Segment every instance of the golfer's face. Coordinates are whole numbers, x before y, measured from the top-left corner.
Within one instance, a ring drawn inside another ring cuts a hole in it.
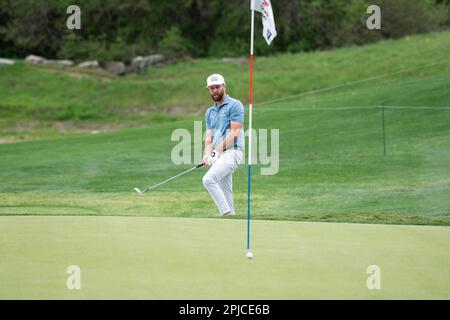
[[[211,95],[211,98],[215,101],[221,101],[224,94],[225,89],[224,85],[212,85],[208,87],[208,89]]]

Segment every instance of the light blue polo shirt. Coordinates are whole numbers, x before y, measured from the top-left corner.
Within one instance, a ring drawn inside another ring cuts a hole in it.
[[[207,130],[212,130],[212,147],[215,148],[220,142],[224,140],[231,127],[231,121],[241,122],[244,125],[244,107],[240,101],[230,97],[228,94],[219,108],[216,103],[207,110],[206,115],[206,126]],[[244,127],[243,125],[237,138],[234,143],[234,147],[240,148],[244,151]]]

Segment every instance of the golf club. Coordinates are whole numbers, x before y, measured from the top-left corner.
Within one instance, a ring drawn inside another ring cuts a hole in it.
[[[138,189],[140,188],[135,187],[134,190],[135,191],[140,194],[142,194],[151,190],[161,185],[174,179],[191,171],[198,168],[202,167],[204,164],[202,163],[200,164],[195,166],[183,172],[165,180],[155,185],[150,187],[143,190]]]

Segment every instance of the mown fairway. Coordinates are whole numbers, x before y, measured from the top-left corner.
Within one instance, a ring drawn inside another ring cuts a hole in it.
[[[132,76],[121,79],[102,79],[102,75],[77,77],[53,70],[21,64],[0,68],[0,137],[9,143],[24,138],[30,141],[0,145],[0,298],[199,298],[273,298],[364,298],[449,299],[450,187],[450,70],[448,31],[360,47],[353,47],[327,52],[261,58],[256,60],[254,128],[279,130],[279,172],[275,175],[260,175],[261,163],[253,166],[252,191],[252,244],[256,258],[251,261],[245,260],[247,178],[245,165],[234,173],[235,201],[238,215],[230,219],[218,219],[216,208],[200,182],[205,169],[199,169],[142,196],[133,192],[133,187],[147,187],[189,168],[191,164],[173,165],[170,154],[177,141],[171,141],[172,131],[181,128],[194,132],[193,120],[204,121],[203,114],[210,102],[203,83],[209,73],[221,71],[229,81],[231,95],[246,101],[248,67],[207,60],[187,62],[157,70],[146,77]],[[89,121],[89,126],[119,123],[127,128],[112,132],[69,132],[63,135],[46,127],[62,120],[73,121],[76,127]],[[67,265],[82,267],[82,291],[70,291],[65,286]],[[382,270],[382,290],[368,291],[366,268],[374,263]],[[29,129],[16,130],[25,123],[34,123]],[[384,111],[385,149],[383,144],[382,113]]]
[[[289,101],[255,107],[255,124],[256,128],[279,129],[279,172],[275,175],[260,175],[260,164],[253,167],[253,213],[255,218],[274,219],[410,224],[450,224],[450,124],[450,93],[449,88],[450,78],[448,74],[351,89],[346,93],[326,93],[320,97],[310,96],[294,102]],[[185,128],[193,132],[193,120],[183,120],[148,127],[94,135],[84,135],[59,139],[0,145],[1,214],[104,215],[177,216],[203,217],[216,216],[216,209],[200,182],[205,170],[199,169],[140,198],[132,192],[134,186],[147,187],[187,169],[189,165],[175,166],[171,160],[171,150],[178,143],[170,141],[171,133],[178,128]],[[237,207],[242,218],[246,211],[246,170],[244,166],[235,173],[234,180]],[[386,156],[383,149],[381,109],[377,105],[385,104]]]

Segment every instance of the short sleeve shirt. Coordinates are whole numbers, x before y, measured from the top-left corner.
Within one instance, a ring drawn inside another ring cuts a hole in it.
[[[231,121],[236,122],[244,123],[244,108],[240,100],[234,99],[227,95],[219,109],[216,103],[207,110],[206,115],[206,126],[207,130],[212,130],[212,144],[213,148],[222,141],[223,141],[231,128]],[[244,130],[241,128],[239,135],[234,142],[234,147],[244,149]]]

